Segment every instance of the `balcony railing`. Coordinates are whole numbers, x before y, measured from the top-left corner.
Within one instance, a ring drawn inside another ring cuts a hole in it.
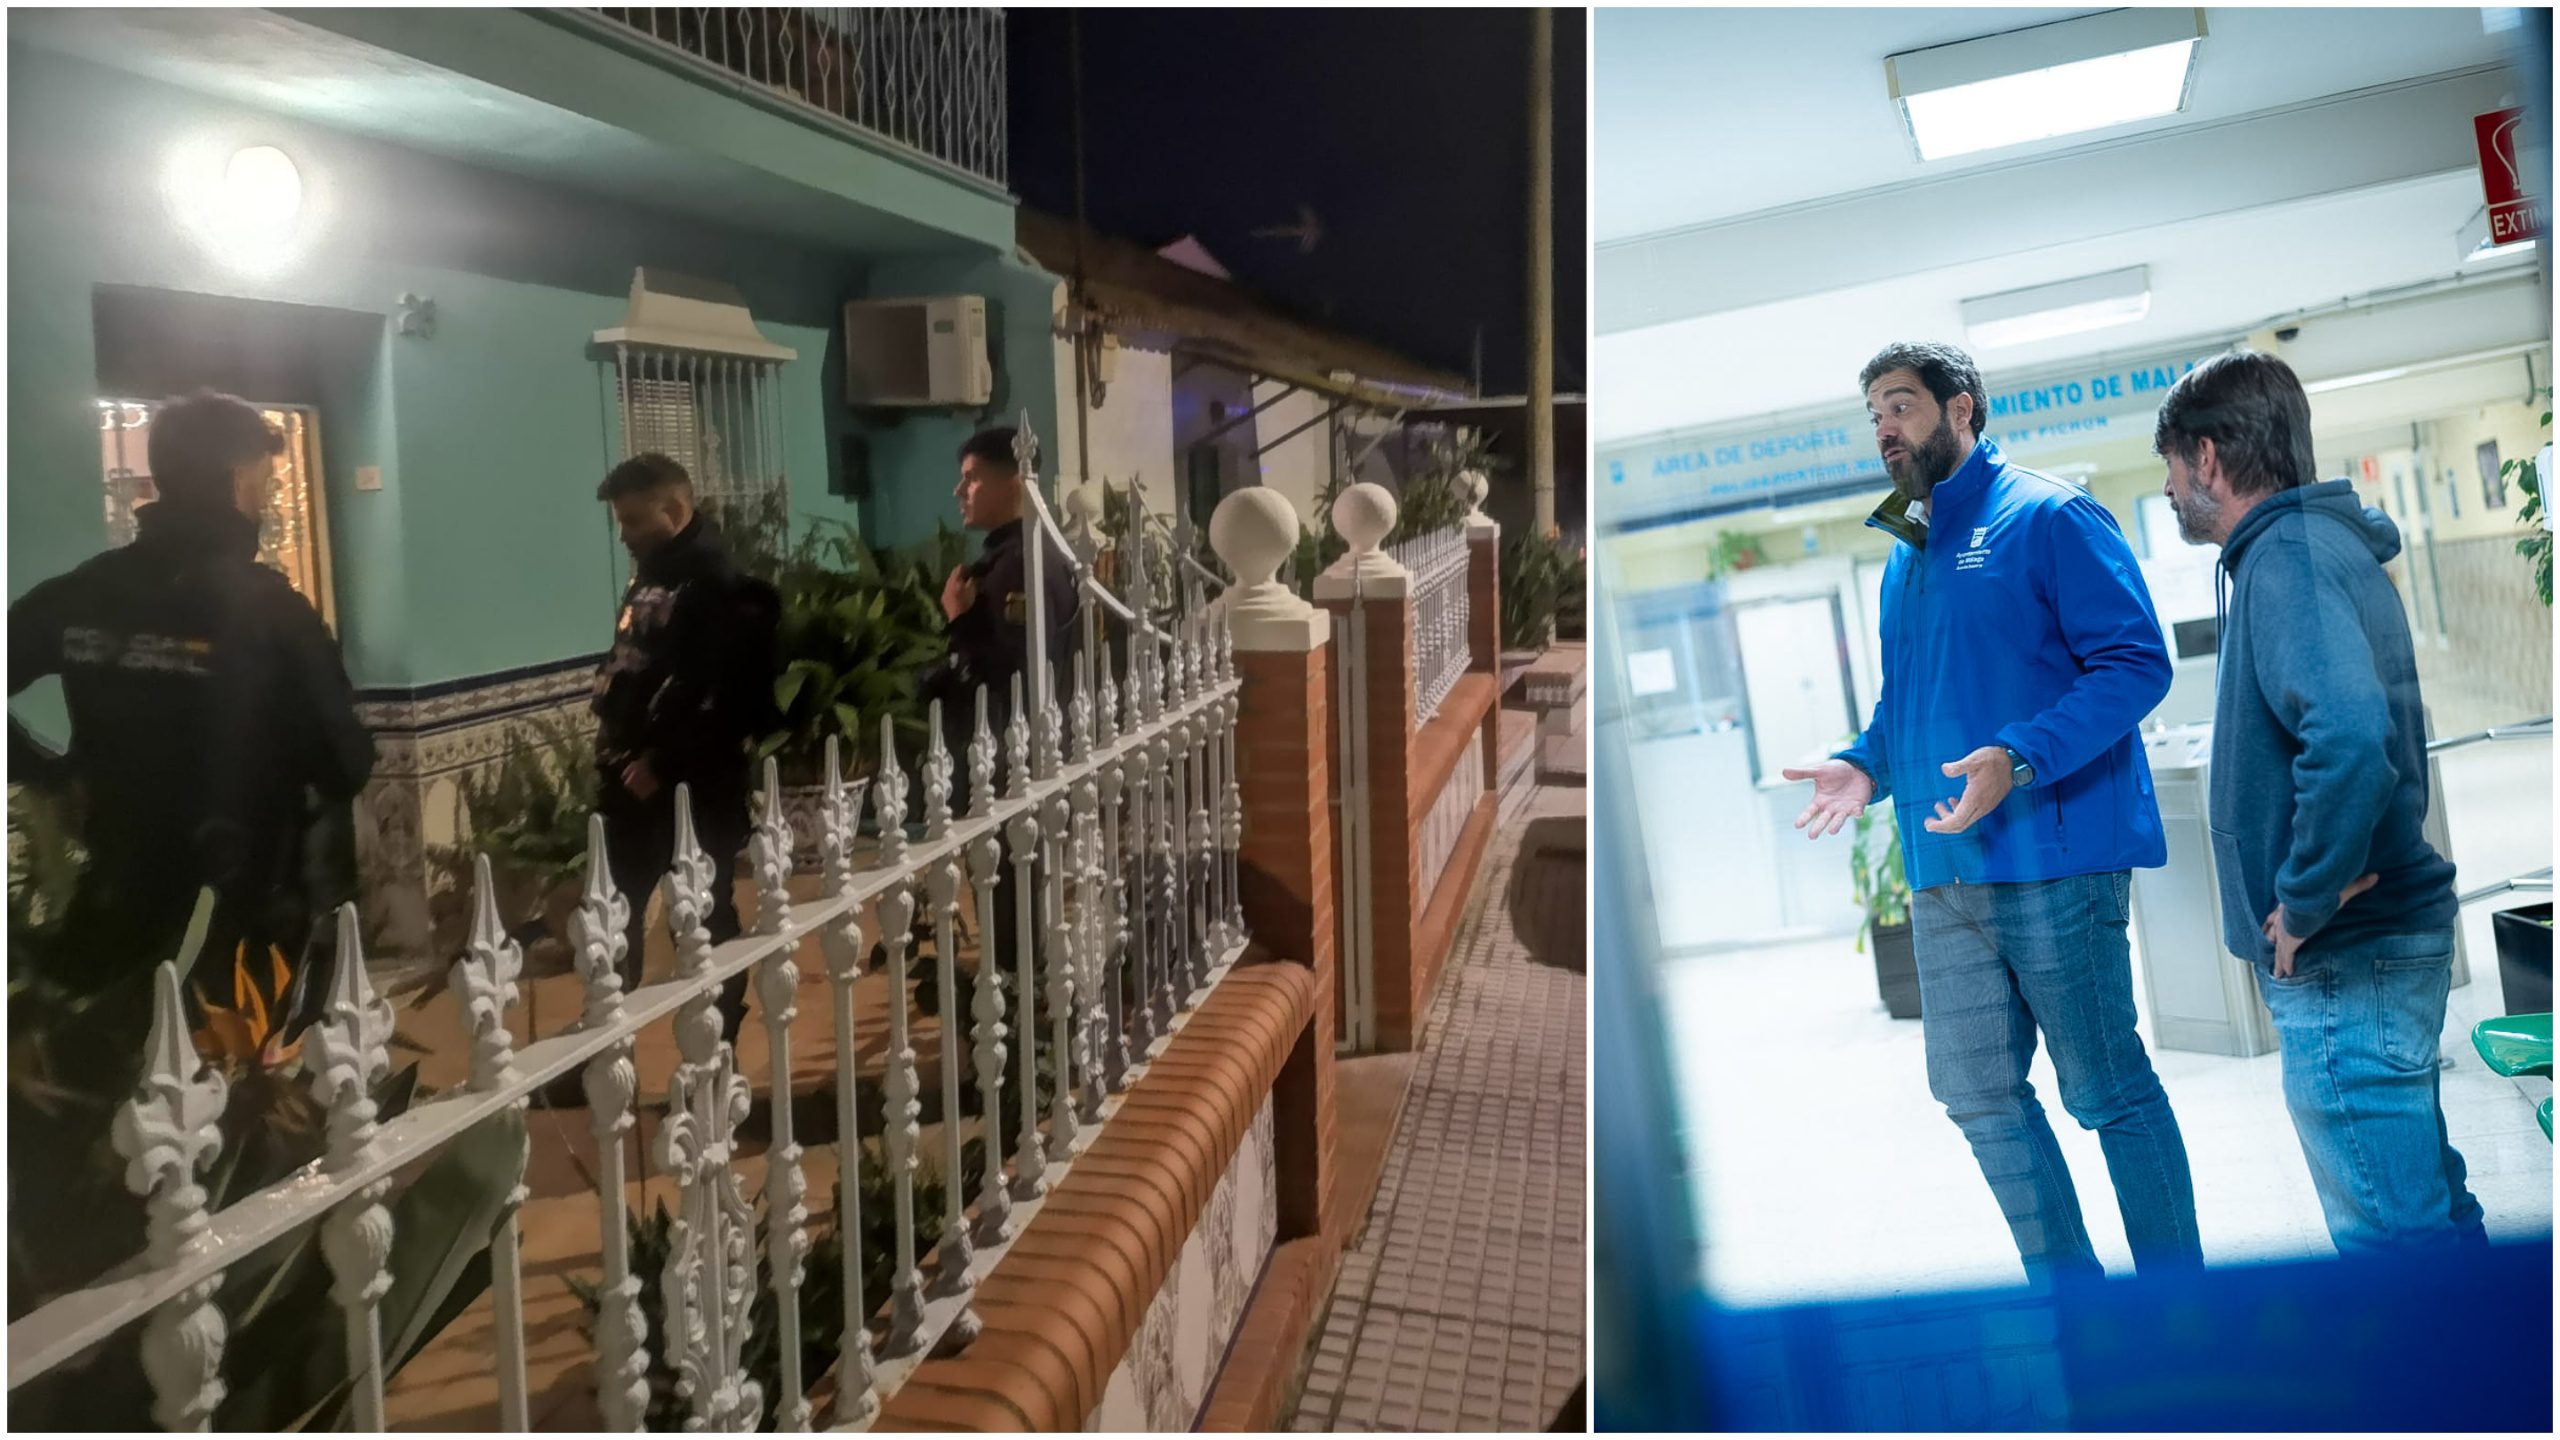
[[[615,890],[601,817],[590,819],[585,895],[570,924],[585,1008],[577,1029],[518,1047],[507,1031],[525,958],[501,926],[488,862],[479,863],[473,936],[451,973],[472,1033],[469,1085],[378,1123],[371,1091],[387,1068],[393,1013],[368,985],[355,906],[340,911],[336,976],[303,1071],[328,1120],[326,1154],[304,1171],[212,1213],[197,1174],[218,1156],[225,1081],[201,1061],[183,1017],[178,964],[160,967],[144,1077],[114,1125],[127,1183],[148,1202],[148,1249],[130,1264],[11,1323],[8,1374],[12,1393],[138,1326],[143,1374],[102,1383],[149,1385],[154,1420],[169,1429],[203,1428],[224,1394],[222,1277],[269,1248],[316,1231],[342,1307],[354,1429],[382,1431],[389,1366],[379,1306],[394,1246],[391,1188],[474,1130],[566,1076],[579,1077],[598,1139],[597,1406],[607,1429],[639,1429],[648,1403],[647,1338],[678,1373],[690,1429],[864,1427],[928,1355],[976,1336],[973,1295],[1145,1070],[1246,948],[1238,869],[1244,815],[1235,744],[1241,685],[1222,617],[1129,625],[1121,674],[1105,652],[1079,654],[1063,710],[1046,680],[1043,563],[1064,563],[1055,546],[1032,545],[1030,694],[1018,676],[1001,738],[990,730],[984,689],[965,759],[970,805],[954,813],[956,766],[935,713],[924,755],[899,755],[888,716],[869,786],[847,783],[832,739],[826,752],[822,896],[795,902],[789,892],[792,842],[770,761],[751,843],[755,931],[719,945],[706,930],[714,872],[679,786],[676,853],[663,885],[677,959],[674,978],[624,994],[620,977],[631,910],[650,898]],[[828,1415],[815,1417],[798,1331],[810,1219],[790,1094],[799,947],[818,939],[832,996],[844,1324]],[[679,1055],[651,1153],[681,1189],[655,1315],[644,1315],[624,1224],[630,1189],[623,1141],[641,1107],[634,1042],[657,1023],[672,1023]],[[716,1008],[726,983],[751,976],[766,1031],[772,1092],[759,1224],[747,1200],[758,1184],[736,1140],[752,1098]],[[530,1416],[517,1216],[509,1213],[490,1251],[500,1426],[521,1431]],[[880,1103],[895,1215],[889,1294],[867,1293],[855,1116]],[[889,1041],[884,1075],[861,1074],[854,1002],[867,914],[885,960]],[[766,1395],[745,1362],[762,1250],[779,1321],[779,1376]],[[929,964],[942,998],[936,1065],[919,1065],[910,988]],[[920,1254],[918,1170],[927,1163],[948,1179],[937,1247]],[[1126,617],[1151,614],[1142,572],[1120,598],[1080,574],[1085,594]],[[964,917],[974,921],[978,964],[963,1018],[954,969]],[[987,1157],[975,1196],[961,1180],[970,1139]],[[1012,959],[997,938],[999,890],[1012,898]],[[938,1082],[938,1136],[921,1127],[926,1086]],[[912,813],[906,764],[921,762],[921,814]],[[866,789],[878,842],[860,837]],[[1036,474],[1026,416],[1020,454]],[[1034,517],[1054,531],[1035,486]]]
[[[1008,187],[1005,22],[1002,10],[969,8],[828,8],[664,7],[596,9],[590,12],[673,53],[739,77],[818,116],[841,123],[1001,190]]]

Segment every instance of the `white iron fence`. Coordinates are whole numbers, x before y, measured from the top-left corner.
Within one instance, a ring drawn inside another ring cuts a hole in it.
[[[613,887],[602,818],[591,819],[585,895],[571,922],[585,1011],[574,1032],[517,1047],[507,1029],[524,957],[502,930],[486,858],[478,865],[473,935],[452,972],[473,1042],[469,1086],[378,1124],[369,1091],[387,1069],[392,1010],[368,986],[354,906],[339,913],[339,959],[325,1017],[311,1032],[304,1072],[329,1118],[326,1155],[302,1173],[211,1214],[196,1176],[219,1152],[225,1083],[198,1058],[181,1011],[179,964],[160,967],[146,1072],[114,1127],[129,1184],[149,1205],[147,1254],[106,1279],[41,1307],[8,1328],[11,1392],[137,1325],[155,1420],[172,1429],[203,1427],[223,1396],[226,1317],[213,1298],[226,1271],[315,1226],[343,1309],[355,1428],[383,1429],[386,1362],[379,1312],[398,1235],[386,1204],[394,1181],[560,1076],[579,1076],[599,1145],[598,1407],[608,1428],[639,1429],[649,1397],[644,1340],[655,1324],[694,1429],[808,1429],[814,1421],[801,1362],[800,1295],[812,1240],[789,1092],[800,942],[818,938],[832,994],[844,1323],[829,1424],[863,1428],[927,1355],[977,1335],[972,1296],[1151,1059],[1240,955],[1247,941],[1237,891],[1243,813],[1235,749],[1240,686],[1222,618],[1128,630],[1125,669],[1080,652],[1063,715],[1043,675],[1044,606],[1033,544],[1031,693],[1015,679],[1001,794],[984,689],[966,754],[972,804],[954,813],[956,767],[935,710],[924,755],[900,757],[886,716],[868,800],[877,838],[861,834],[862,787],[847,785],[832,741],[826,754],[823,897],[795,904],[788,891],[791,843],[770,761],[750,846],[756,921],[752,934],[715,946],[706,928],[714,871],[679,787],[676,856],[663,884],[677,958],[674,978],[624,993],[620,976],[633,897]],[[751,1099],[715,1005],[727,980],[751,974],[770,1046],[772,1135],[763,1166],[764,1245],[779,1322],[778,1393],[764,1394],[742,1361],[757,1290],[756,1229],[736,1136]],[[624,1144],[640,1104],[634,1038],[671,1016],[679,1054],[653,1153],[681,1190],[656,1317],[644,1316],[627,1237]],[[884,1148],[895,1195],[895,1254],[888,1296],[865,1294],[857,1115],[875,1087],[885,1102]],[[512,1205],[492,1242],[501,1426],[529,1423],[517,1218]],[[866,913],[885,953],[889,1057],[878,1081],[859,1073],[855,996]],[[919,1255],[922,1087],[938,1079],[946,1201],[938,1247]],[[945,1018],[936,1076],[921,1074],[909,1015],[921,909]],[[963,915],[974,918],[978,971],[965,1024],[953,988]],[[978,1194],[967,1194],[962,1154],[971,1129],[986,1144]],[[1014,899],[1012,973],[999,961],[998,897]],[[909,815],[908,761],[922,764],[922,815]],[[1143,573],[1132,584],[1127,614],[1147,614]],[[1009,1090],[1019,1122],[1004,1135]]]
[[[1417,729],[1432,719],[1470,663],[1469,544],[1462,529],[1454,527],[1402,541],[1392,549],[1393,558],[1411,574],[1415,660],[1412,675],[1415,722]]]
[[[683,56],[765,87],[807,111],[851,126],[1002,190],[1008,184],[1005,19],[1002,10],[952,7],[882,8],[816,7],[654,7],[594,9],[591,13]]]

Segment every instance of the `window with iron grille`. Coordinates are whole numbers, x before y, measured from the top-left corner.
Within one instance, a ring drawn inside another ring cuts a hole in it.
[[[719,512],[787,504],[788,496],[774,388],[779,363],[708,353],[625,345],[615,349],[623,458],[655,451],[679,461],[693,479],[698,502]]]

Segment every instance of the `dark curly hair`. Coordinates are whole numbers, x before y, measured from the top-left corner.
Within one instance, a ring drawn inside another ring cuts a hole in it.
[[[1879,351],[1862,370],[1859,383],[1862,394],[1882,375],[1901,368],[1915,372],[1942,408],[1957,393],[1967,394],[1973,399],[1972,438],[1980,438],[1988,417],[1987,395],[1977,366],[1969,355],[1953,346],[1932,342],[1896,342]]]

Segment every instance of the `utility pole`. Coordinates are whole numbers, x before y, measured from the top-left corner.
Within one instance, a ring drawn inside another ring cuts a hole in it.
[[[1075,366],[1077,470],[1076,482],[1079,487],[1089,484],[1090,356],[1094,338],[1089,332],[1093,318],[1088,299],[1084,249],[1087,223],[1085,164],[1085,145],[1080,10],[1070,10],[1070,46],[1072,126],[1075,213],[1070,308],[1072,317],[1070,330]],[[1143,496],[1132,483],[1132,506],[1143,509]]]
[[[1553,245],[1552,222],[1553,188],[1553,10],[1543,7],[1531,10],[1529,219],[1527,314],[1529,344],[1526,434],[1533,491],[1536,533],[1542,537],[1556,533],[1553,404]]]

